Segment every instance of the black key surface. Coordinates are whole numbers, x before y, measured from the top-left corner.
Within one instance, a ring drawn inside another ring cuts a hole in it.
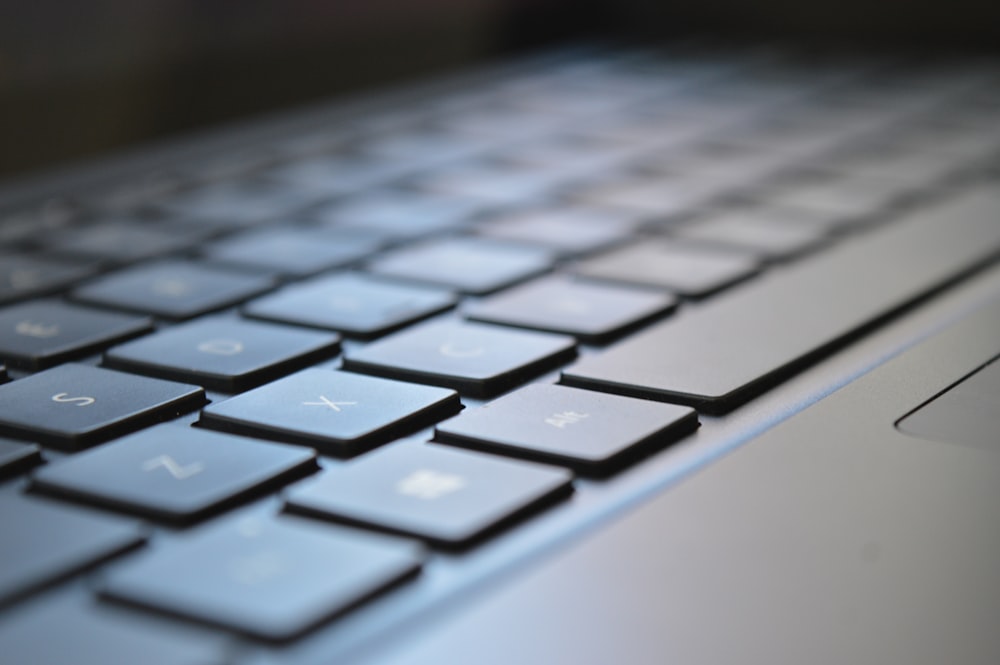
[[[461,407],[454,391],[344,372],[321,369],[307,369],[224,401],[211,404],[203,410],[201,424],[207,427],[312,446],[326,454],[350,455],[453,414]]]
[[[672,234],[685,239],[745,250],[765,260],[778,260],[790,258],[813,249],[821,244],[825,235],[822,230],[806,225],[774,220],[740,218],[728,213],[718,213],[672,229]]]
[[[133,267],[93,281],[73,292],[73,297],[78,300],[112,308],[121,309],[173,319],[185,319],[231,306],[269,289],[274,285],[271,279],[187,261],[165,261],[154,264]]]
[[[267,173],[268,178],[290,184],[297,188],[311,189],[319,196],[328,197],[345,195],[383,183],[398,176],[406,170],[406,166],[390,160],[381,160],[354,154],[340,153],[295,160],[272,168]]]
[[[287,495],[290,510],[417,536],[438,544],[464,545],[542,505],[571,491],[572,474],[564,469],[511,460],[432,444],[402,442],[372,453],[292,487]]]
[[[554,385],[535,384],[524,387],[478,408],[470,409],[436,427],[436,440],[481,450],[559,464],[585,472],[605,472],[613,470],[635,455],[650,448],[671,443],[698,426],[696,411],[688,407],[666,404]]]
[[[111,263],[126,263],[177,252],[188,249],[204,238],[207,233],[193,226],[182,226],[152,223],[141,218],[101,223],[70,229],[46,240],[45,250],[56,254],[105,261]]]
[[[168,419],[199,406],[205,401],[204,391],[196,386],[132,375],[85,365],[67,364],[0,386],[0,432],[16,437],[33,440],[52,447],[73,450],[105,440],[148,423]]]
[[[95,267],[91,264],[77,263],[24,255],[0,255],[0,303],[4,303],[54,293],[75,284],[93,273]]]
[[[554,259],[549,252],[536,248],[511,246],[476,238],[449,238],[391,252],[372,261],[367,268],[372,272],[401,279],[428,283],[473,294],[489,293],[546,271]]]
[[[196,189],[184,191],[162,201],[159,205],[179,219],[202,224],[207,227],[236,228],[257,225],[267,221],[287,217],[315,200],[315,194],[311,197],[300,189],[262,180],[244,180],[212,184]]]
[[[419,570],[422,554],[418,546],[403,540],[288,517],[274,518],[242,517],[207,525],[185,539],[166,544],[147,555],[118,567],[109,575],[102,592],[107,596],[217,625],[269,640],[289,640]]]
[[[590,253],[622,242],[636,225],[630,222],[630,216],[608,211],[589,210],[584,208],[557,208],[550,210],[537,210],[510,214],[492,219],[475,227],[476,233],[497,239],[537,246],[556,252],[561,256],[574,256]]]
[[[334,229],[367,233],[386,241],[401,241],[453,230],[463,225],[483,208],[483,203],[472,199],[422,192],[398,190],[385,190],[352,197],[309,212],[309,216]]]
[[[454,293],[438,288],[398,283],[377,279],[365,275],[348,273],[328,276],[289,286],[248,303],[243,310],[246,316],[292,324],[335,330],[351,336],[371,337],[383,334],[450,308],[458,301]]]
[[[566,178],[566,174],[554,169],[533,168],[529,165],[518,165],[495,162],[465,162],[443,168],[417,178],[413,184],[426,190],[464,197],[480,199],[485,203],[497,205],[510,205],[538,199]]]
[[[511,326],[522,327],[572,335],[585,342],[600,343],[633,327],[675,309],[677,300],[674,296],[662,292],[594,282],[576,281],[560,275],[533,281],[465,306],[462,310],[465,316],[470,319]]]
[[[241,391],[336,355],[339,347],[339,338],[336,334],[231,318],[214,318],[195,321],[167,328],[148,336],[113,348],[104,355],[104,366],[201,385],[207,388],[228,392]]]
[[[490,396],[512,387],[570,359],[575,355],[575,341],[567,336],[508,329],[483,324],[446,321],[425,323],[374,342],[345,357],[343,367],[349,370],[450,387],[473,396]]]
[[[651,218],[675,218],[689,213],[731,187],[728,183],[713,183],[704,180],[699,188],[686,181],[674,182],[661,178],[646,177],[620,181],[603,182],[582,187],[576,193],[574,198],[584,203],[600,207],[604,206],[643,214]],[[712,191],[711,184],[720,191]]]
[[[152,329],[152,322],[146,318],[102,311],[70,304],[55,300],[47,300],[16,305],[0,310],[0,355],[10,366],[33,370],[43,369],[73,359],[88,355],[112,344],[139,335]]]
[[[705,297],[752,276],[759,270],[759,261],[751,255],[741,251],[706,247],[666,240],[649,240],[584,260],[574,267],[575,273],[588,278],[663,288],[687,297]]]
[[[0,606],[32,590],[57,581],[140,545],[145,540],[137,524],[130,521],[64,505],[43,499],[8,493],[0,498],[0,532],[4,533],[0,545]]]
[[[5,439],[0,439],[0,479],[19,474],[41,463],[40,447],[33,444],[26,444]]]
[[[725,410],[764,390],[767,386],[864,329],[880,321],[995,256],[1000,249],[1000,225],[995,221],[1000,198],[985,189],[973,189],[870,232],[863,243],[846,243],[739,290],[731,296],[650,328],[605,352],[590,356],[564,371],[562,382],[570,385],[687,404],[714,411]]]
[[[832,179],[815,182],[792,183],[770,190],[763,190],[750,196],[754,199],[774,207],[811,212],[833,216],[847,223],[870,219],[900,199],[905,190],[905,186],[892,182],[879,183],[875,178],[848,178]]]
[[[251,271],[272,273],[284,276],[303,277],[352,263],[375,251],[380,244],[372,237],[330,230],[325,231],[306,229],[269,229],[244,233],[219,241],[205,250],[206,261],[214,264],[229,265]]]
[[[0,621],[0,653],[4,653],[5,663],[30,665],[137,665],[224,665],[231,662],[221,641],[174,627],[167,629],[93,601],[64,597],[55,602],[42,602],[23,608]]]
[[[264,442],[177,424],[165,424],[144,430],[91,450],[48,465],[32,476],[33,489],[72,499],[81,499],[104,506],[162,520],[181,522],[197,519],[245,498],[273,488],[316,469],[315,452],[301,447]]]

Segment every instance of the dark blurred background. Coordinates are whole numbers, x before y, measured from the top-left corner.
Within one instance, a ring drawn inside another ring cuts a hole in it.
[[[839,41],[867,47],[899,45],[919,49],[1000,49],[1000,2],[979,0],[467,0],[107,0],[68,2],[64,0],[0,1],[0,177],[24,173],[141,142],[433,72],[443,71],[511,52],[573,38],[638,38],[652,40],[693,33],[788,39],[800,42]]]

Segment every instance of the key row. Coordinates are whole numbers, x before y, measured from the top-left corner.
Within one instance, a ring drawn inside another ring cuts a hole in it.
[[[101,586],[104,596],[208,622],[265,639],[286,640],[416,571],[423,556],[410,544],[342,529],[318,529],[310,523],[236,516],[208,526],[112,568]],[[286,511],[417,538],[445,547],[466,546],[569,493],[573,475],[558,468],[464,451],[448,446],[403,441],[293,484],[285,496]],[[33,491],[166,521],[186,523],[317,471],[315,453],[299,447],[275,444],[166,423],[42,468],[32,479]],[[666,446],[698,426],[692,409],[540,384],[442,424],[438,431],[467,447],[514,452],[515,457],[580,464],[582,469],[616,463],[653,445]],[[140,546],[147,536],[134,523],[35,498],[8,494],[0,498],[0,521],[14,548],[5,555],[5,569],[0,577],[0,604],[12,602],[32,591]],[[302,570],[328,571],[332,561],[343,575],[300,576]],[[321,406],[348,407],[351,403],[326,400]],[[36,556],[38,542],[45,542],[45,556]]]

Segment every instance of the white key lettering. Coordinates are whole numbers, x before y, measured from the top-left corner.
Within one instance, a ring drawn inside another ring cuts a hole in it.
[[[19,335],[41,339],[46,339],[57,336],[60,332],[59,326],[55,325],[47,325],[42,323],[29,320],[25,320],[16,324],[15,331]]]
[[[544,422],[554,427],[562,429],[569,425],[575,424],[589,416],[589,414],[572,411],[568,410],[554,414],[544,420]]]
[[[321,395],[318,401],[311,401],[303,402],[302,405],[321,406],[325,406],[336,412],[340,412],[343,410],[339,407],[356,405],[358,402],[350,401],[333,401],[326,397]]]
[[[59,403],[74,404],[80,407],[89,406],[95,403],[96,399],[92,397],[84,396],[72,397],[65,392],[55,394],[51,397],[52,401]]]
[[[230,339],[213,339],[201,343],[196,347],[198,351],[218,355],[229,356],[236,355],[242,352],[245,347],[241,341]]]
[[[205,468],[202,463],[196,462],[183,466],[167,455],[160,455],[144,462],[141,468],[145,471],[151,471],[159,468],[163,468],[177,480],[183,480],[203,472]]]
[[[396,485],[396,491],[400,494],[426,500],[436,499],[459,490],[467,484],[466,480],[461,476],[427,469],[418,469],[399,481]]]

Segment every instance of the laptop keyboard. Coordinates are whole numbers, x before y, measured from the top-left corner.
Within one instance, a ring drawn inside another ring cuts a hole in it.
[[[719,51],[686,46],[663,52],[580,49],[341,109],[241,147],[167,165],[9,211],[0,225],[0,354],[8,380],[0,393],[0,650],[20,662],[240,663],[263,654],[282,659],[307,653],[353,621],[381,627],[379,611],[400,621],[474,584],[472,569],[529,525],[562,508],[570,512],[563,534],[587,523],[602,499],[600,485],[693,435],[701,419],[726,414],[831,350],[996,257],[1000,244],[995,176],[1000,157],[1000,64],[975,59],[938,62],[794,55],[776,50]],[[556,534],[520,549],[520,555],[552,546]],[[48,640],[45,625],[67,627],[63,641]]]

